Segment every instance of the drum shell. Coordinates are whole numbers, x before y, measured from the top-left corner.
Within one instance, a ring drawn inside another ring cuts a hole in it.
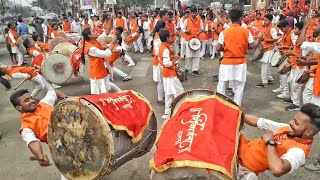
[[[310,77],[310,73],[306,71],[305,70],[302,74],[297,77],[296,82],[296,83],[300,84],[304,84],[307,83]]]
[[[19,51],[23,54],[28,54],[27,50],[26,49],[23,44],[24,40],[27,39],[28,39],[32,42],[34,42],[34,40],[33,40],[31,35],[24,35],[20,37],[19,37],[17,41],[17,45],[18,43],[17,47]]]
[[[68,153],[63,153],[57,154],[57,145],[58,147],[57,138],[63,142],[66,136],[63,131],[69,132],[69,128],[74,132],[81,134],[82,139],[88,139],[87,131],[94,126],[99,126],[99,131],[94,131],[96,132],[89,137],[92,137],[91,141],[95,141],[95,137],[100,141],[103,136],[98,134],[102,132],[107,135],[105,140],[108,148],[110,148],[107,154],[103,154],[105,158],[110,158],[107,164],[105,164],[99,173],[94,179],[99,179],[106,174],[111,173],[111,172],[130,160],[141,156],[147,153],[153,146],[156,140],[157,128],[157,123],[154,112],[151,116],[149,123],[143,133],[141,140],[134,144],[132,143],[131,138],[126,132],[113,129],[111,125],[109,125],[100,110],[100,107],[84,99],[72,98],[68,98],[59,102],[59,103],[55,108],[52,114],[48,132],[48,142],[53,160],[60,172],[66,177],[70,179],[88,179],[87,176],[79,176],[76,172],[82,173],[83,171],[71,168],[66,170],[64,167],[69,167],[70,165],[66,164],[65,158],[61,161],[61,157]],[[76,115],[75,114],[82,109],[82,117],[86,118],[88,107],[90,107],[90,112],[96,115],[93,117],[101,117],[94,121],[89,120],[94,116],[89,116],[87,123],[102,122],[98,125],[87,126],[83,123],[80,122],[79,117],[75,118],[74,117],[70,118],[70,114]],[[68,124],[61,130],[60,134],[55,132],[56,130],[55,126],[61,126],[61,124]],[[85,132],[85,137],[80,130],[72,130],[73,127],[76,127],[82,125]],[[69,146],[66,142],[66,146],[70,148],[69,153],[76,151],[74,146]],[[79,102],[82,105],[81,108],[68,107],[69,104],[79,106]],[[90,147],[94,150],[97,146]],[[71,138],[77,139],[77,136]],[[89,176],[93,176],[90,173]],[[72,162],[69,163],[72,165]]]
[[[281,74],[286,74],[290,72],[291,68],[292,65],[291,65],[289,61],[285,60],[281,63],[281,64],[278,69],[278,73]]]
[[[271,66],[273,67],[277,67],[277,65],[278,65],[281,58],[282,58],[281,55],[279,51],[275,51],[271,59]]]

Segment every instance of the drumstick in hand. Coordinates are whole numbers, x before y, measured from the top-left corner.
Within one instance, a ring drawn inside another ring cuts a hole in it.
[[[23,79],[13,90],[15,90],[19,88],[27,79]]]

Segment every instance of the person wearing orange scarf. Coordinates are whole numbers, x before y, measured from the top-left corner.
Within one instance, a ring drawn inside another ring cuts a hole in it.
[[[258,175],[263,172],[269,170],[274,176],[279,177],[292,172],[304,165],[308,157],[313,142],[314,136],[320,131],[320,107],[314,104],[309,103],[302,106],[299,112],[296,113],[293,118],[288,124],[284,123],[280,123],[270,120],[264,118],[260,118],[252,115],[245,115],[244,120],[246,124],[266,131],[266,133],[259,138],[252,140],[247,139],[244,134],[240,134],[240,138],[238,152],[238,159],[241,166],[240,179],[258,179]]]
[[[186,39],[187,34],[185,32],[181,32],[181,36],[180,41],[180,55],[183,60],[186,56],[186,46],[187,42]],[[189,18],[189,13],[191,13],[187,10],[185,11],[184,12],[183,16],[180,20],[180,24],[179,22],[180,27],[179,27],[181,30],[182,31],[183,28],[185,28],[185,20]]]
[[[200,76],[199,71],[200,63],[201,51],[200,47],[199,49],[195,51],[190,48],[189,44],[191,39],[196,38],[198,38],[198,33],[202,31],[203,29],[203,23],[201,19],[197,17],[197,8],[192,6],[191,11],[191,17],[187,18],[184,23],[184,27],[183,27],[182,31],[187,34],[186,37],[187,42],[186,49],[186,60],[185,71],[187,74],[190,69],[192,71],[192,75],[196,76]]]
[[[114,20],[113,25],[114,30],[116,27],[122,27],[125,33],[126,32],[128,31],[128,27],[127,20],[123,15],[121,11],[118,11],[117,14],[117,18]]]

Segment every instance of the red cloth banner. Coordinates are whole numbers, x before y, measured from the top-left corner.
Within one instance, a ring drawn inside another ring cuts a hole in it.
[[[157,142],[157,149],[154,157],[150,162],[150,168],[156,172],[161,172],[166,170],[169,168],[186,167],[190,167],[210,169],[221,172],[229,178],[233,179],[234,166],[236,162],[239,137],[239,130],[242,112],[238,107],[216,95],[205,98],[194,99],[192,98],[186,99],[171,119],[166,122],[162,129]]]
[[[153,113],[153,109],[151,106],[149,101],[141,95],[133,91],[129,90],[127,91],[123,91],[116,93],[111,93],[96,95],[91,95],[80,97],[87,100],[96,105],[97,109],[98,107],[105,117],[107,122],[116,130],[123,130],[127,132],[130,137],[132,137],[132,142],[134,143],[138,142],[141,138],[145,129],[149,125],[149,121]]]
[[[265,29],[263,27],[253,26],[248,26],[248,30],[251,32],[252,36],[256,37],[257,36]]]

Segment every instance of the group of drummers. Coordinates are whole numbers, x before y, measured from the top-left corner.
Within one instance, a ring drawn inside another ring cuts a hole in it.
[[[122,91],[117,85],[111,82],[114,73],[123,77],[124,82],[133,78],[115,67],[115,61],[120,58],[129,62],[129,66],[135,65],[127,50],[131,48],[136,52],[145,53],[144,44],[148,51],[152,52],[153,59],[153,79],[157,84],[157,102],[165,105],[163,118],[169,120],[171,112],[170,107],[175,97],[184,92],[182,82],[189,73],[196,77],[200,76],[200,63],[207,53],[214,59],[218,53],[221,59],[219,70],[217,92],[225,95],[227,90],[234,92],[234,102],[240,107],[247,75],[247,61],[245,57],[248,49],[259,49],[261,53],[261,82],[255,87],[260,88],[267,88],[269,84],[273,84],[275,79],[271,74],[271,66],[279,67],[278,73],[280,84],[273,92],[280,93],[277,97],[290,104],[285,110],[290,111],[299,111],[295,116],[295,120],[286,125],[253,116],[245,116],[245,122],[250,125],[273,131],[276,135],[268,133],[261,138],[268,148],[260,146],[260,141],[249,141],[243,137],[240,140],[240,148],[239,155],[240,163],[247,172],[241,179],[257,179],[257,174],[270,169],[275,176],[281,176],[301,167],[304,163],[309,153],[313,137],[320,131],[320,64],[318,60],[320,52],[319,37],[320,27],[314,12],[312,18],[307,18],[291,27],[287,20],[280,21],[276,26],[272,24],[273,15],[266,13],[251,23],[243,20],[243,11],[232,9],[227,13],[223,11],[219,12],[215,9],[204,12],[194,6],[182,11],[181,17],[173,11],[161,10],[155,10],[149,15],[141,13],[131,13],[128,21],[120,11],[113,15],[108,14],[101,22],[97,16],[90,18],[86,15],[83,20],[83,26],[81,32],[81,38],[74,44],[78,45],[75,62],[84,65],[88,64],[88,73],[90,84],[91,94],[96,95],[111,92]],[[51,165],[48,158],[44,153],[40,142],[47,142],[48,123],[56,101],[67,97],[63,92],[54,89],[53,82],[46,77],[43,72],[43,66],[37,67],[31,67],[16,65],[17,61],[13,61],[13,65],[0,65],[1,75],[7,75],[12,78],[26,79],[35,82],[35,88],[30,95],[26,89],[19,90],[11,95],[10,100],[13,105],[21,114],[22,123],[20,133],[23,139],[28,145],[36,160],[43,166]],[[38,35],[33,35],[32,39],[28,38],[24,39],[22,43],[28,55],[35,59],[45,53],[56,53],[48,51],[53,50],[50,43],[44,43]],[[16,31],[15,24],[8,24],[7,40],[13,54],[19,54],[18,43],[19,36]],[[51,24],[54,34],[47,38],[53,42],[60,37],[59,32],[64,31],[70,34],[68,18],[64,18],[63,28],[59,30],[57,24]],[[286,147],[281,149],[280,156],[276,149],[278,139],[275,137],[288,139],[284,143]],[[36,96],[41,90],[47,91],[46,96],[39,102],[35,100]],[[183,72],[178,65],[179,60],[185,60],[185,66]],[[298,81],[302,74],[306,74],[310,77],[302,82]],[[10,89],[10,84],[1,76],[1,83]],[[254,36],[252,29],[263,28],[262,32]],[[250,144],[259,147],[257,151],[251,148]],[[58,71],[62,71],[58,64],[54,68]],[[299,102],[302,94],[304,103]],[[302,93],[302,83],[306,83]],[[246,154],[253,155],[249,158]]]

